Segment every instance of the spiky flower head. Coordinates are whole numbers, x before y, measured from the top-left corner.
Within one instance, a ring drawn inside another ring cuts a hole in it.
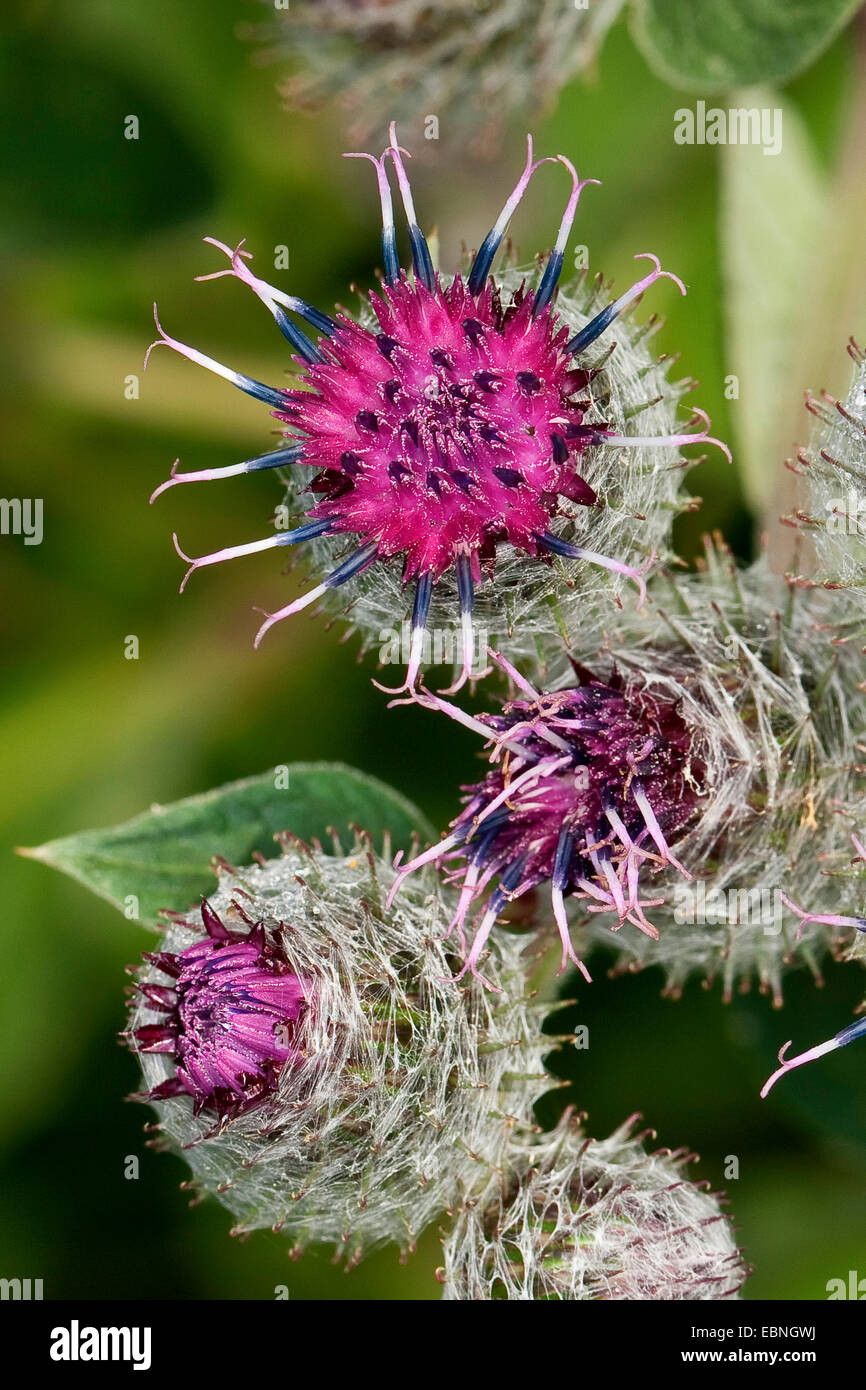
[[[311,1242],[335,1245],[351,1264],[374,1245],[392,1241],[407,1251],[429,1221],[453,1203],[461,1184],[477,1182],[477,1169],[495,1161],[510,1106],[524,1114],[549,1083],[540,1061],[551,1040],[540,1038],[538,1004],[527,996],[527,941],[508,940],[490,968],[502,994],[460,990],[452,981],[456,962],[441,937],[444,919],[431,883],[417,882],[390,914],[383,907],[394,872],[361,841],[349,853],[326,854],[286,840],[284,856],[239,870],[226,869],[204,908],[173,919],[160,950],[145,957],[127,1036],[139,1054],[149,1098],[159,1113],[157,1144],[182,1152],[193,1173],[188,1185],[199,1195],[216,1195],[235,1217],[235,1234],[266,1226],[285,1232],[298,1252]]]
[[[643,572],[667,542],[679,499],[683,446],[709,440],[707,417],[697,411],[693,429],[676,424],[673,407],[677,395],[634,331],[622,327],[622,343],[606,355],[593,346],[648,287],[663,275],[683,286],[650,255],[652,269],[617,299],[602,306],[582,289],[553,303],[580,194],[585,185],[565,156],[557,156],[572,185],[553,251],[541,273],[491,273],[509,223],[539,165],[529,145],[525,169],[464,277],[438,274],[416,216],[402,151],[392,125],[389,145],[380,158],[364,155],[375,167],[382,209],[384,279],[357,321],[341,313],[335,320],[258,279],[247,264],[248,253],[217,243],[232,266],[215,274],[239,277],[259,296],[295,349],[301,389],[274,389],[230,370],[160,331],[163,342],[270,405],[286,432],[286,446],[255,460],[194,474],[174,473],[155,495],[178,483],[292,465],[313,468],[313,477],[292,493],[308,517],[297,529],[188,560],[191,569],[307,540],[331,567],[325,580],[265,619],[255,643],[275,624],[352,581],[352,620],[368,638],[403,617],[402,586],[415,583],[406,687],[413,688],[422,660],[426,625],[459,618],[461,662],[455,688],[467,680],[472,668],[475,589],[485,586],[480,616],[489,632],[519,632],[524,643],[562,626],[566,608],[579,608],[583,623],[598,628],[606,608],[599,572],[617,600],[625,580],[644,592]],[[400,271],[388,171],[394,172],[408,223],[414,275]],[[316,344],[291,321],[292,312],[321,334]],[[639,434],[628,425],[640,413],[646,421]]]
[[[659,936],[620,932],[612,939],[600,919],[588,919],[575,933],[581,948],[593,941],[618,945],[620,968],[636,969],[659,963],[668,973],[668,993],[677,994],[692,974],[722,981],[725,999],[754,981],[780,1005],[784,972],[793,964],[806,965],[820,982],[823,957],[865,954],[866,939],[856,926],[864,908],[863,870],[851,870],[851,831],[862,833],[863,765],[858,749],[866,737],[866,693],[862,687],[861,657],[838,594],[800,587],[770,572],[764,560],[741,572],[723,545],[708,541],[701,572],[658,581],[643,615],[622,614],[599,653],[573,629],[571,652],[587,665],[606,658],[626,680],[640,680],[659,697],[675,703],[692,736],[704,794],[684,839],[673,848],[694,879],[688,882],[669,870],[660,871],[653,892],[665,899],[651,914]],[[570,663],[551,648],[549,674],[554,688],[566,678]]]
[[[667,865],[689,878],[670,848],[696,816],[705,772],[692,732],[680,712],[680,703],[639,677],[624,679],[615,671],[603,680],[578,667],[578,682],[548,694],[537,691],[499,654],[495,657],[521,691],[521,698],[505,700],[499,711],[472,719],[442,700],[428,696],[427,702],[473,725],[492,742],[491,769],[481,782],[465,788],[464,807],[444,840],[400,869],[394,892],[416,870],[433,859],[447,864],[461,885],[460,899],[449,929],[456,932],[466,960],[463,970],[474,972],[495,921],[509,902],[546,883],[562,944],[562,970],[571,959],[590,978],[571,945],[565,898],[583,899],[589,910],[615,914],[615,931],[628,921],[653,939],[659,934],[644,910],[656,904],[641,897],[641,886],[652,869]],[[465,922],[480,901],[484,904],[471,949],[466,955]]]
[[[663,575],[651,584],[645,611],[624,610],[599,641],[577,625],[536,653],[535,684],[499,656],[519,698],[478,717],[426,691],[415,698],[460,720],[491,743],[492,774],[468,790],[466,808],[442,842],[400,869],[400,883],[428,861],[440,860],[463,886],[455,928],[484,900],[466,967],[475,967],[492,926],[514,897],[529,895],[536,920],[558,926],[565,954],[577,964],[596,943],[616,947],[621,970],[660,964],[668,974],[667,992],[676,996],[692,974],[722,981],[725,999],[754,981],[780,1005],[784,970],[805,963],[819,980],[822,957],[866,954],[866,936],[857,929],[864,908],[863,877],[851,874],[849,833],[862,822],[863,764],[857,749],[866,741],[866,709],[858,649],[845,622],[835,622],[838,595],[793,586],[760,563],[742,573],[720,543],[708,543],[702,570],[690,576]]]
[[[422,111],[460,122],[476,149],[494,149],[506,114],[519,107],[550,106],[570,77],[593,62],[608,29],[622,7],[623,0],[596,0],[584,7],[555,0],[538,0],[530,11],[521,0],[296,0],[269,25],[253,26],[246,35],[261,44],[261,60],[292,63],[292,74],[281,89],[289,109],[313,109],[334,97],[350,111],[353,136],[364,140],[390,110],[407,119]]]
[[[648,1132],[633,1134],[635,1116],[602,1142],[587,1138],[568,1113],[549,1135],[532,1134],[528,1127],[517,1129],[501,1170],[492,1176],[484,1191],[467,1194],[445,1245],[445,1264],[441,1274],[445,1300],[724,1300],[736,1298],[747,1273],[719,1196],[685,1177],[684,1170],[693,1157],[686,1149],[648,1152],[643,1142]]]

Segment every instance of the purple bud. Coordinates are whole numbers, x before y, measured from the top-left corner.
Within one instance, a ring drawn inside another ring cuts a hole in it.
[[[304,983],[291,970],[278,944],[258,928],[248,933],[228,930],[206,900],[201,909],[206,938],[177,953],[162,953],[148,958],[174,980],[171,987],[145,981],[137,986],[147,1005],[159,1014],[159,1022],[139,1025],[131,1034],[140,1051],[171,1054],[177,1072],[169,1092],[161,1089],[160,1096],[186,1094],[194,1098],[196,1109],[214,1108],[222,1118],[250,1107],[275,1088],[283,1066],[301,1054],[299,1031],[310,1001]]]

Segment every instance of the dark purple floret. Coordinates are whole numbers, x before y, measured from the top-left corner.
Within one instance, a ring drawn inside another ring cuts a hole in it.
[[[490,770],[481,782],[465,788],[464,808],[440,843],[400,869],[394,892],[405,876],[432,859],[458,864],[448,874],[462,889],[449,932],[456,930],[466,958],[463,970],[477,974],[477,962],[494,923],[510,901],[549,881],[553,910],[562,941],[564,969],[569,958],[590,978],[572,947],[564,902],[569,896],[586,900],[590,911],[616,913],[615,931],[628,921],[653,938],[659,935],[643,910],[662,901],[641,899],[638,882],[646,867],[668,865],[690,878],[669,847],[695,815],[702,768],[692,749],[693,737],[675,702],[637,682],[614,675],[604,682],[581,670],[577,686],[548,694],[535,692],[507,662],[497,659],[527,697],[506,702],[499,713],[472,718],[436,696],[421,697],[493,740]],[[466,953],[465,926],[470,909],[482,903],[472,948]]]
[[[298,1030],[309,1005],[309,990],[291,970],[280,945],[260,922],[247,932],[229,930],[205,900],[201,910],[206,937],[178,953],[160,952],[145,955],[144,959],[168,977],[168,983],[139,982],[136,987],[158,1019],[138,1027],[130,1034],[139,1052],[169,1054],[175,1063],[175,1075],[153,1088],[144,1099],[156,1100],[186,1095],[193,1097],[196,1112],[213,1107],[222,1119],[254,1106],[276,1088],[283,1066],[302,1055]]]

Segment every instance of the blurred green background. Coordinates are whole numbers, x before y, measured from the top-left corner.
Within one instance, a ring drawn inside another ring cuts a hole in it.
[[[5,496],[45,498],[44,544],[0,537],[5,668],[0,715],[6,791],[1,803],[3,1203],[0,1276],[44,1278],[46,1297],[269,1298],[284,1283],[294,1297],[436,1299],[436,1231],[404,1268],[386,1251],[345,1276],[321,1254],[291,1264],[277,1236],[230,1241],[228,1215],[212,1203],[187,1211],[181,1162],[145,1149],[146,1111],[121,1100],[138,1083],[134,1061],[114,1043],[124,1020],[123,971],[151,938],[72,882],[13,855],[13,848],[123,819],[144,809],[292,759],[343,759],[395,783],[441,825],[455,812],[455,786],[477,767],[473,735],[417,711],[387,711],[350,643],[303,616],[253,652],[254,606],[277,607],[296,584],[269,554],[203,573],[181,600],[171,530],[195,553],[265,534],[279,485],[267,475],[172,492],[151,509],[146,500],[178,454],[185,470],[230,463],[269,445],[265,409],[168,353],[156,354],[135,400],[125,398],[125,378],[140,373],[156,297],[166,329],[249,374],[278,382],[288,355],[267,314],[233,282],[196,286],[192,276],[219,266],[203,235],[247,241],[267,267],[278,243],[290,247],[290,270],[279,283],[325,308],[369,283],[380,256],[373,177],[339,155],[348,145],[338,116],[309,119],[281,111],[273,71],[256,68],[234,30],[252,15],[248,0],[6,1],[2,23],[0,193],[6,325],[0,379]],[[728,1189],[742,1244],[756,1271],[746,1297],[824,1298],[827,1280],[864,1266],[866,1114],[861,1055],[839,1053],[763,1104],[756,1095],[783,1040],[806,1047],[846,1024],[862,987],[857,971],[831,966],[823,992],[792,976],[783,1017],[757,996],[727,1006],[695,982],[678,1004],[661,1000],[658,974],[607,981],[599,963],[567,1021],[589,1024],[592,1048],[557,1064],[574,1079],[571,1098],[599,1136],[639,1109],[667,1145],[691,1144],[703,1157],[694,1173]],[[610,36],[594,79],[569,87],[552,116],[534,124],[539,148],[564,151],[605,184],[582,201],[576,240],[588,244],[591,266],[629,284],[633,252],[652,249],[690,285],[685,301],[662,282],[646,308],[667,314],[659,349],[679,352],[719,435],[737,437],[739,401],[726,402],[718,150],[673,144],[673,110],[690,101],[652,77],[620,24]],[[417,201],[426,225],[439,227],[443,268],[454,268],[461,238],[477,246],[522,165],[522,123],[511,128],[494,163],[473,165],[447,137],[423,145],[411,128]],[[856,61],[849,32],[784,93],[823,172],[835,169],[857,104]],[[705,507],[680,530],[685,554],[697,553],[701,529],[720,526],[748,559],[755,524],[737,473],[713,459],[691,477]],[[513,233],[525,257],[551,243],[565,191],[552,180],[522,208]],[[845,389],[844,339],[861,324],[833,322],[836,378],[798,382]],[[141,1156],[140,1179],[124,1179],[125,1157]],[[797,305],[815,291],[802,280],[788,286]],[[740,1157],[740,1178],[724,1182],[727,1155]],[[139,117],[140,139],[124,139],[124,118]],[[124,659],[124,638],[139,637],[140,659]]]

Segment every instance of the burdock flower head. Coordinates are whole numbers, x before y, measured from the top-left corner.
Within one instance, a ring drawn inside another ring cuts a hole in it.
[[[289,109],[310,109],[334,97],[350,110],[353,134],[363,140],[395,101],[407,116],[432,110],[475,129],[474,144],[485,149],[495,145],[505,116],[518,106],[552,104],[567,79],[593,62],[608,29],[622,7],[623,0],[594,0],[591,5],[562,4],[560,0],[537,0],[530,11],[521,0],[292,0],[291,8],[265,25],[250,26],[248,37],[259,42],[262,61],[291,61],[292,75],[281,88]]]
[[[459,903],[451,923],[466,957],[462,971],[477,973],[477,964],[495,921],[509,902],[543,884],[549,884],[552,910],[561,936],[563,970],[570,959],[590,978],[571,945],[565,897],[581,898],[592,911],[615,914],[614,931],[628,922],[655,939],[659,934],[644,910],[660,902],[642,897],[642,883],[653,868],[668,865],[690,878],[670,848],[697,813],[703,768],[693,753],[693,736],[674,701],[636,679],[625,680],[615,672],[603,680],[579,669],[579,683],[551,693],[539,693],[498,653],[496,658],[519,687],[522,697],[506,701],[499,712],[473,718],[434,696],[425,698],[492,740],[491,769],[480,783],[465,788],[465,805],[445,839],[401,868],[393,892],[417,869],[431,860],[445,862],[461,885]],[[465,922],[480,901],[483,905],[471,948],[466,955]]]
[[[700,572],[655,583],[652,607],[641,614],[622,612],[599,651],[575,628],[570,633],[571,653],[587,665],[612,661],[625,683],[641,681],[658,697],[672,702],[691,733],[691,771],[703,790],[685,840],[674,848],[695,879],[659,873],[656,889],[666,900],[651,913],[660,935],[621,931],[615,938],[623,970],[658,963],[668,972],[668,992],[676,995],[691,974],[700,973],[707,985],[720,978],[725,998],[754,981],[780,1005],[784,972],[794,964],[807,965],[820,983],[822,959],[828,955],[862,955],[866,937],[856,928],[863,909],[862,865],[852,873],[849,833],[861,824],[864,789],[861,749],[866,738],[866,716],[860,643],[851,639],[850,614],[839,594],[801,588],[770,572],[763,561],[741,572],[722,544],[708,541]],[[562,649],[551,649],[549,677],[555,689],[569,678]],[[580,928],[592,941],[614,944],[601,918]]]
[[[602,1142],[587,1138],[568,1111],[556,1129],[548,1135],[533,1134],[526,1126],[517,1129],[499,1170],[491,1176],[485,1191],[465,1194],[453,1231],[445,1241],[445,1264],[440,1273],[445,1300],[720,1300],[736,1298],[747,1273],[720,1196],[685,1178],[683,1169],[695,1157],[685,1149],[648,1152],[642,1142],[650,1132],[633,1134],[635,1116]]]
[[[541,1004],[528,993],[532,943],[507,939],[489,968],[502,994],[460,990],[450,981],[457,964],[442,936],[442,914],[433,881],[413,883],[393,913],[383,909],[394,871],[363,842],[328,855],[286,839],[284,856],[239,870],[223,869],[218,888],[199,909],[172,919],[161,949],[144,957],[126,1038],[141,1060],[148,1099],[159,1111],[156,1145],[182,1151],[193,1172],[188,1186],[199,1195],[215,1195],[236,1216],[235,1234],[266,1226],[285,1232],[298,1252],[311,1242],[331,1244],[352,1263],[373,1246],[391,1240],[407,1251],[428,1222],[454,1202],[460,1186],[478,1183],[478,1170],[496,1162],[511,1109],[525,1113],[551,1083],[540,1061],[551,1045],[539,1032]]]
[[[286,433],[285,447],[239,464],[192,474],[175,472],[154,496],[175,484],[291,465],[313,469],[312,479],[293,493],[308,515],[297,529],[191,559],[189,572],[235,557],[310,540],[333,567],[319,584],[265,619],[255,643],[274,625],[352,581],[352,622],[369,635],[400,618],[400,587],[415,585],[406,687],[415,686],[428,619],[460,616],[462,661],[455,688],[471,673],[476,588],[485,584],[484,621],[499,631],[554,631],[564,622],[562,609],[583,599],[583,620],[592,623],[585,599],[599,594],[599,569],[617,586],[630,579],[644,595],[643,572],[667,541],[678,498],[682,446],[709,440],[707,418],[698,412],[694,430],[677,425],[670,406],[679,392],[626,329],[618,352],[593,353],[592,347],[642,292],[663,276],[683,285],[650,254],[651,269],[619,298],[602,306],[583,293],[584,312],[574,300],[554,299],[580,194],[585,185],[565,156],[557,156],[572,184],[554,248],[540,274],[491,273],[509,222],[540,164],[529,147],[525,169],[464,277],[439,275],[416,217],[402,151],[392,125],[389,146],[378,159],[366,154],[376,171],[383,219],[383,283],[360,318],[329,317],[254,276],[245,251],[215,243],[230,259],[228,274],[246,283],[265,304],[295,350],[301,389],[270,388],[218,363],[160,331],[160,340],[271,406]],[[414,275],[400,270],[388,172],[394,172],[408,223]],[[289,317],[305,319],[320,335],[315,343]],[[631,433],[632,421],[645,410],[646,427]]]
[[[807,965],[820,982],[821,958],[866,949],[856,918],[863,910],[862,877],[851,875],[848,832],[862,819],[866,702],[859,642],[853,640],[840,595],[802,589],[769,572],[762,561],[743,573],[722,545],[708,541],[701,571],[655,578],[646,610],[623,609],[599,638],[576,622],[559,641],[540,644],[534,663],[498,660],[516,688],[514,698],[475,717],[423,688],[414,699],[455,717],[491,743],[491,772],[466,791],[466,805],[441,842],[400,869],[399,883],[426,862],[437,861],[463,887],[453,922],[459,941],[471,911],[475,935],[465,968],[474,970],[495,920],[522,894],[529,903],[513,911],[559,927],[565,957],[576,962],[594,944],[618,947],[620,969],[663,965],[674,996],[693,972],[722,983],[725,999],[754,980],[780,1005],[783,972],[794,963]]]

